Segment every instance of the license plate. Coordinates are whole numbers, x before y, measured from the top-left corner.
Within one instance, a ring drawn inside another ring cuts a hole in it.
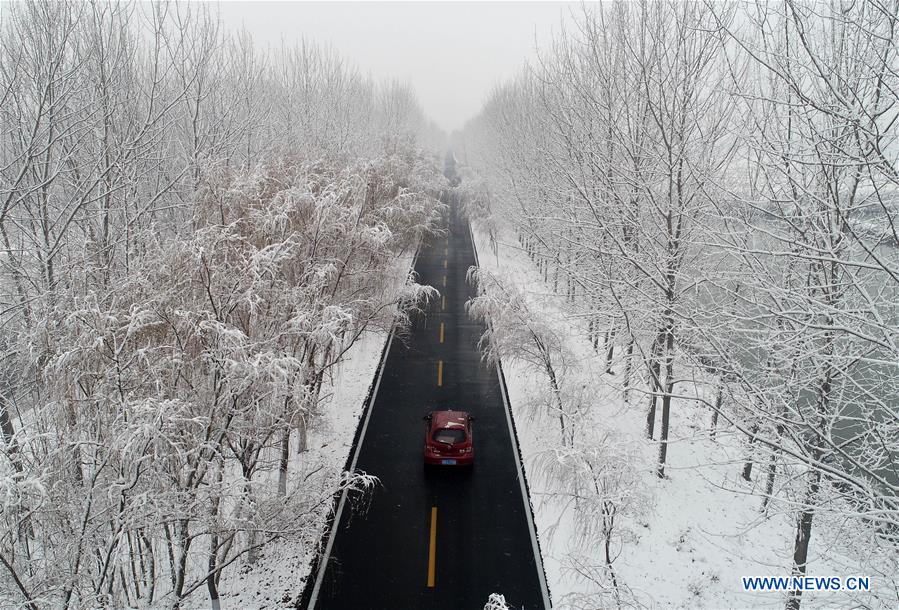
[[[454,465],[458,462],[454,459],[443,459],[441,463],[444,465]]]

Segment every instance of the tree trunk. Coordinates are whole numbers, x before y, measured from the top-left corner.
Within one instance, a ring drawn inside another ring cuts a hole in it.
[[[544,359],[544,364],[546,372],[549,378],[551,388],[556,408],[558,409],[562,441],[564,446],[570,446],[566,429],[565,416],[562,403],[561,394],[556,375],[550,359],[545,354]]]
[[[220,600],[216,582],[215,576],[212,572],[216,567],[215,553],[216,553],[217,536],[213,536],[213,540],[211,546],[209,560],[209,567],[210,573],[207,577],[207,588],[209,593],[211,606],[211,610],[220,610]]]
[[[135,546],[133,537],[130,530],[126,532],[126,536],[129,552],[128,562],[134,584],[135,594],[136,599],[141,599],[141,594],[140,583],[142,579],[142,569],[140,577],[138,574],[138,564],[137,566],[139,548]],[[122,580],[125,581],[123,574]],[[135,551],[136,547],[138,552]]]
[[[654,438],[655,421],[657,400],[660,388],[659,383],[659,378],[661,371],[660,352],[661,342],[659,336],[654,343],[651,351],[649,364],[650,376],[650,387],[649,408],[647,413],[646,428],[647,438],[651,440]]]
[[[715,406],[712,413],[710,429],[710,438],[714,440],[716,432],[717,424],[721,407],[723,402],[723,383],[719,384],[716,399]]]
[[[212,520],[212,531],[210,537],[210,544],[208,560],[208,565],[207,588],[209,593],[211,606],[212,610],[220,610],[220,605],[219,594],[217,586],[217,566],[219,539],[216,523],[218,519],[220,500],[218,489],[215,494],[210,513]],[[220,461],[216,480],[220,487],[223,475],[223,465]]]
[[[673,354],[669,353],[666,360],[666,375],[665,388],[662,400],[661,429],[657,475],[660,478],[664,478],[667,456],[670,416],[670,409],[673,391],[674,380],[673,379]]]
[[[251,480],[256,461],[254,459],[251,466],[249,461],[242,465],[244,481],[244,499],[237,512],[238,515],[246,515],[251,518],[255,513],[256,502],[253,488]],[[247,558],[246,560],[248,564],[253,564],[258,560],[256,545],[256,534],[254,529],[251,528],[246,531]]]
[[[179,526],[178,537],[180,544],[180,553],[177,567],[175,573],[175,584],[173,593],[175,600],[173,604],[173,608],[180,608],[183,590],[187,575],[189,550],[191,545],[191,540],[189,536],[189,523],[188,519],[179,519]]]
[[[623,382],[624,389],[623,392],[623,399],[625,402],[629,402],[629,397],[633,365],[634,339],[630,336],[626,353],[625,364],[625,368]]]
[[[18,455],[18,445],[15,440],[15,432],[13,424],[9,415],[5,397],[0,397],[0,431],[2,431],[3,438],[6,450],[14,467],[17,472],[22,472],[22,467]]]
[[[308,429],[305,415],[299,418],[297,429],[298,437],[297,454],[301,454],[307,450],[308,440]]]
[[[281,443],[281,452],[279,466],[278,490],[280,495],[285,497],[287,488],[287,481],[289,462],[289,455],[291,431],[290,428],[286,428],[283,433]]]
[[[821,471],[816,468],[810,475],[803,508],[798,515],[793,558],[793,575],[797,577],[804,577],[806,573],[809,544],[814,514],[814,508],[820,483]],[[787,601],[786,610],[799,610],[802,592],[801,590],[792,590]]]
[[[167,544],[167,548],[169,564],[170,568],[169,573],[173,590],[176,583],[176,563],[174,555],[174,545],[170,528],[168,523],[163,523],[163,529]]]
[[[617,607],[621,607],[620,593],[617,580],[616,574],[613,567],[610,546],[615,519],[615,508],[611,501],[603,501],[602,505],[602,509],[604,536],[604,559],[611,579]]]
[[[664,473],[667,457],[667,448],[670,418],[670,409],[674,384],[674,326],[671,317],[666,313],[664,331],[664,343],[662,348],[665,364],[665,381],[662,405],[662,423],[657,474],[660,478],[664,478]]]
[[[761,511],[764,512],[768,506],[773,493],[776,476],[777,452],[772,450],[767,469],[765,490],[762,502]]]
[[[144,547],[148,550],[147,554],[148,570],[150,577],[148,600],[147,600],[151,605],[154,599],[156,584],[156,562],[152,543],[150,541],[143,530],[140,530],[138,536],[138,547]]]
[[[604,345],[606,349],[605,366],[605,372],[609,374],[614,374],[611,367],[614,354],[614,340],[617,334],[615,328],[613,327],[606,331],[604,339]]]
[[[559,283],[559,279],[560,261],[557,253],[555,260],[553,275],[553,293],[558,295]]]
[[[765,492],[761,507],[762,512],[766,511],[771,499],[772,499],[776,474],[776,467],[779,451],[772,449],[769,463],[767,473]],[[776,436],[778,445],[785,431],[784,426],[781,422],[776,425]],[[781,418],[787,417],[785,412],[781,408]]]
[[[751,481],[751,474],[753,466],[753,448],[759,427],[759,423],[754,423],[750,430],[750,435],[747,450],[747,457],[741,475],[744,480]]]

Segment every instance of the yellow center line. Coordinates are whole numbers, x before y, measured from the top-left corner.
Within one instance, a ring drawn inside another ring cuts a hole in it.
[[[445,310],[446,306],[446,297],[444,294],[442,297],[442,309]]]
[[[442,386],[443,376],[443,362],[442,360],[438,360],[438,375],[437,384],[438,386]]]
[[[447,269],[447,261],[445,258],[444,263],[444,269]]]
[[[443,278],[443,285],[445,288],[446,284],[446,275],[444,275]]]
[[[444,343],[444,333],[445,329],[444,322],[440,322],[440,336],[439,341],[440,343]]]
[[[427,586],[431,588],[435,587],[436,552],[437,516],[437,508],[435,505],[431,510],[430,536],[428,562],[428,573]]]

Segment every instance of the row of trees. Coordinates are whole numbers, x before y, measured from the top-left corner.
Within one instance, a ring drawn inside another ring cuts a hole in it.
[[[894,2],[808,4],[787,0],[748,6],[668,2],[616,3],[581,9],[539,62],[493,93],[479,116],[457,138],[456,151],[481,177],[470,186],[469,204],[479,215],[512,218],[519,243],[546,279],[585,318],[593,345],[606,351],[606,372],[615,374],[624,396],[645,411],[647,438],[658,440],[657,475],[665,477],[672,405],[699,398],[713,410],[712,427],[722,418],[744,436],[747,456],[741,475],[751,481],[755,463],[764,469],[758,490],[764,510],[781,505],[796,514],[793,572],[805,574],[813,522],[825,510],[846,516],[888,560],[870,567],[896,590],[895,562],[899,525],[899,413],[897,409],[899,266],[897,131],[899,116],[899,6]],[[786,606],[798,608],[802,591],[793,591]]]
[[[253,559],[266,544],[288,536],[299,544],[315,544],[336,489],[372,485],[369,477],[293,458],[324,409],[329,377],[362,333],[388,330],[429,298],[431,290],[408,280],[398,262],[436,223],[443,180],[428,150],[440,144],[408,86],[366,80],[333,52],[306,41],[263,53],[244,32],[227,33],[210,7],[172,3],[23,2],[4,7],[0,35],[0,234],[2,238],[0,340],[3,362],[0,396],[0,601],[30,608],[173,605],[205,586],[215,608],[224,570]]]

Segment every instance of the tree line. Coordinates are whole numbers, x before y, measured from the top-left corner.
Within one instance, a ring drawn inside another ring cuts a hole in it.
[[[427,121],[408,85],[367,79],[331,49],[306,41],[261,49],[245,31],[227,32],[211,6],[165,2],[57,3],[32,1],[7,4],[0,20],[0,354],[0,601],[25,608],[179,606],[188,595],[205,589],[214,608],[219,607],[219,586],[225,571],[255,560],[268,544],[286,537],[310,548],[318,541],[334,493],[342,488],[365,489],[374,483],[371,477],[295,457],[327,408],[329,381],[359,337],[404,323],[433,293],[407,276],[401,260],[435,227],[441,211],[439,192],[445,183],[432,152],[441,145],[441,133]]]
[[[455,136],[455,151],[469,169],[466,207],[494,239],[508,218],[517,242],[555,292],[566,297],[606,365],[593,374],[618,387],[624,400],[645,417],[645,436],[656,444],[655,474],[667,477],[670,422],[681,404],[696,400],[709,407],[709,435],[723,426],[741,436],[745,457],[739,471],[766,514],[779,509],[793,514],[792,573],[806,575],[813,524],[826,514],[848,523],[858,555],[882,581],[880,603],[895,602],[899,516],[899,269],[897,130],[899,115],[899,5],[893,1],[810,3],[787,0],[768,3],[613,2],[579,8],[536,63],[493,91],[480,114]],[[544,331],[526,323],[527,331],[503,334],[490,348],[521,353],[544,369],[554,397],[546,406],[559,420],[558,452],[569,455],[579,444],[572,434],[585,403],[575,392],[563,400],[557,369],[565,368],[564,345]],[[596,459],[596,446],[580,450],[588,481],[568,481],[597,499],[596,528],[609,527],[621,494],[603,489],[624,475],[615,460]],[[522,316],[519,294],[482,276],[482,296],[472,304],[478,316],[513,308]],[[606,555],[598,579],[617,591],[605,536]],[[789,594],[786,608],[799,608],[802,591]]]

